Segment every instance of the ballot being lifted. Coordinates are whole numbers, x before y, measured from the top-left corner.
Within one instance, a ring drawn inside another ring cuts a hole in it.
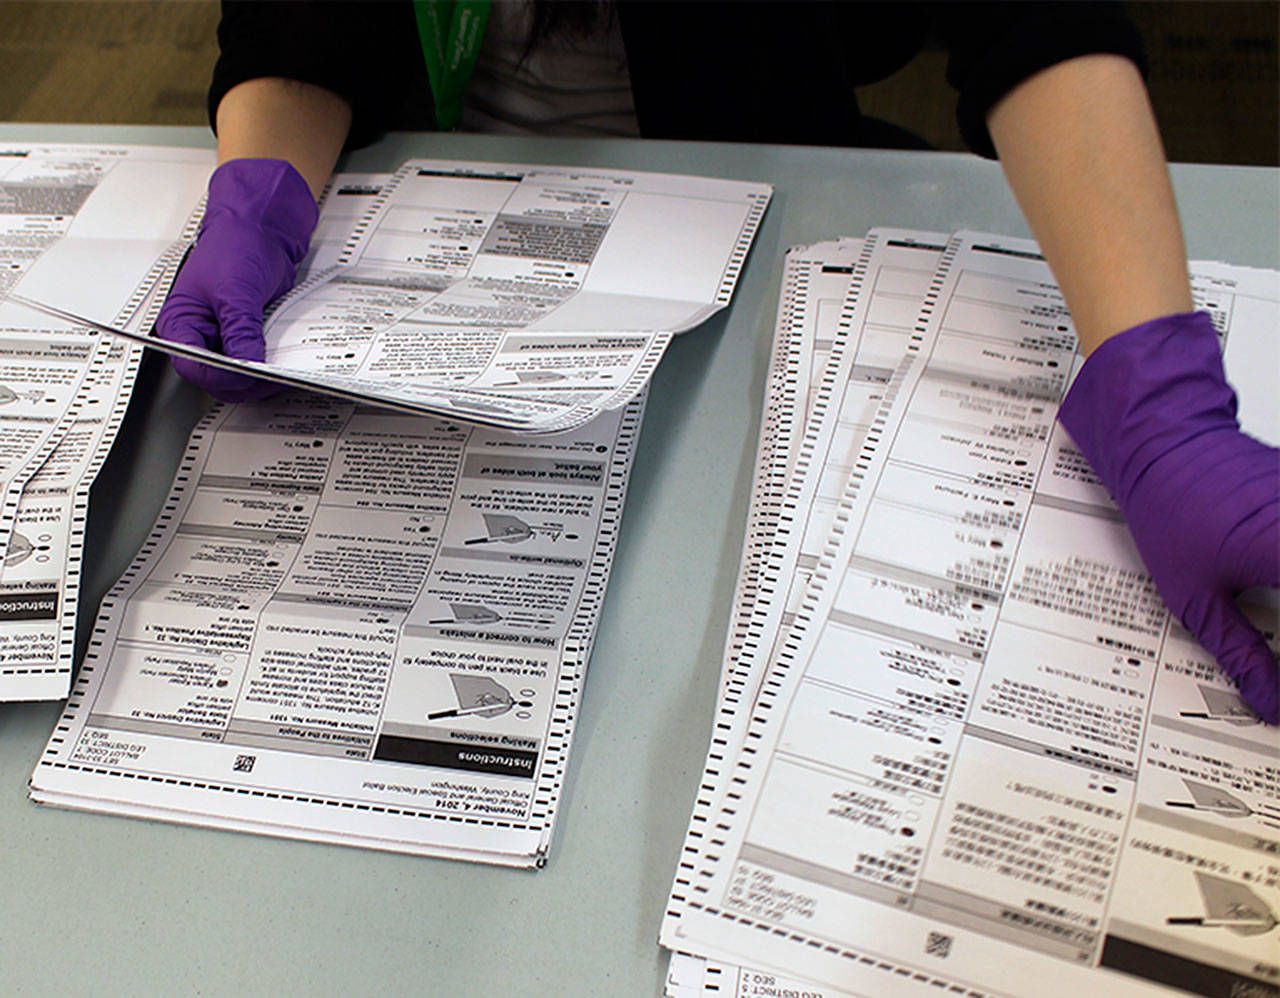
[[[355,226],[336,263],[306,280],[276,304],[266,326],[266,360],[254,363],[128,331],[112,330],[160,349],[288,385],[311,388],[359,402],[533,432],[552,432],[580,425],[638,395],[674,334],[690,329],[727,304],[772,191],[766,184],[606,169],[414,160],[401,167]],[[25,301],[74,321],[109,328],[62,309],[57,300]]]
[[[310,253],[299,268],[297,288],[278,303],[267,324],[268,360],[251,373],[343,397],[346,401],[520,431],[556,432],[620,411],[641,393],[670,338],[726,305],[771,194],[768,185],[615,170],[413,161],[394,175],[338,174],[325,193]],[[125,413],[144,345],[193,354],[210,363],[244,367],[243,362],[156,339],[154,318],[201,220],[201,197],[216,160],[212,150],[163,147],[11,143],[0,146],[0,548],[8,541],[0,578],[0,701],[65,697],[73,670],[80,560],[90,487]]]

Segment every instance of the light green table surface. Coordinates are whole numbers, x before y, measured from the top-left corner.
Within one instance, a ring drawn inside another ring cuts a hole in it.
[[[786,247],[890,225],[946,230],[967,226],[1021,236],[1027,231],[996,165],[967,155],[623,140],[568,140],[396,134],[347,158],[346,170],[389,170],[411,156],[632,168],[772,182],[776,190],[730,309],[673,343],[654,380],[613,572],[593,654],[555,839],[545,869],[532,873],[37,807],[26,800],[26,782],[57,716],[59,704],[0,704],[0,994],[193,994],[656,995],[667,964],[655,937],[704,756],[740,546],[782,256]],[[140,545],[166,492],[183,444],[205,400],[160,363],[151,363],[94,497],[86,552],[80,647],[98,600]],[[1192,257],[1280,267],[1280,171],[1254,168],[1176,166],[1173,171]],[[204,128],[0,125],[0,140],[211,145]]]

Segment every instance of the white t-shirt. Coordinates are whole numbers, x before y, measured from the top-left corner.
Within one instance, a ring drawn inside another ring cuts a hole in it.
[[[606,17],[608,23],[586,37],[552,34],[522,61],[533,11],[525,0],[493,0],[490,5],[483,43],[465,95],[461,130],[505,134],[535,134],[567,136],[639,136],[623,41],[616,15]]]

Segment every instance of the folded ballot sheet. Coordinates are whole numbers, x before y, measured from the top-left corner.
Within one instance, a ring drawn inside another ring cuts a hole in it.
[[[596,168],[412,160],[384,184],[350,232],[336,262],[311,274],[274,306],[266,327],[266,360],[259,362],[233,360],[203,349],[141,337],[148,345],[215,365],[369,404],[532,432],[551,432],[578,426],[635,398],[647,382],[672,336],[696,326],[728,303],[773,189],[765,184]],[[85,318],[48,296],[31,304],[82,322]]]
[[[267,324],[269,362],[250,373],[312,388],[349,402],[531,432],[557,432],[621,409],[640,395],[670,338],[727,304],[772,190],[766,185],[634,172],[416,160],[394,174],[337,174],[325,192],[318,226],[294,291],[276,305]],[[143,344],[226,365],[240,363],[156,340],[154,318],[198,227],[213,152],[192,148],[10,144],[0,147],[0,544],[9,544],[0,574],[0,701],[65,697],[72,676],[81,552],[89,491],[127,407]]]
[[[788,257],[774,358],[804,352],[804,317],[847,275],[843,309],[811,342],[832,344],[825,365],[793,363],[790,397],[775,378],[762,433],[786,427],[788,405],[806,422],[798,449],[762,443],[748,527],[767,522],[768,537],[749,532],[709,754],[661,933],[673,952],[666,990],[673,995],[1027,994],[1110,993],[1239,993],[1276,986],[1279,737],[1249,712],[1224,676],[1168,614],[1143,570],[1116,510],[1053,417],[1079,359],[1062,299],[1034,243],[975,233],[941,235],[873,229],[851,262],[847,243],[796,248]],[[1274,381],[1280,274],[1202,262],[1191,266],[1196,303],[1215,316],[1245,429],[1272,443],[1280,440]],[[1275,639],[1276,607],[1262,599],[1251,608],[1264,632]]]
[[[0,701],[65,698],[73,673],[85,529],[91,487],[113,443],[128,404],[142,354],[142,346],[69,324],[0,298],[0,447],[5,468],[0,531],[7,541],[0,573]],[[0,146],[0,296],[12,292],[59,300],[88,314],[114,316],[116,323],[140,335],[151,329],[180,259],[196,230],[201,196],[215,161],[209,150],[143,146],[7,143]],[[342,174],[331,185],[302,275],[336,264],[349,234],[391,175]]]
[[[0,701],[65,698],[72,677],[80,576],[89,489],[112,444],[129,399],[142,348],[18,307],[4,297],[11,292],[56,300],[77,311],[104,317],[139,334],[149,329],[185,242],[195,231],[195,211],[214,160],[211,151],[157,147],[3,143],[0,148],[0,540],[5,554],[0,569]]]

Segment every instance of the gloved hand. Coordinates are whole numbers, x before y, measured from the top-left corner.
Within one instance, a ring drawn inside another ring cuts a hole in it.
[[[288,162],[271,159],[236,159],[220,165],[210,177],[207,204],[199,236],[178,275],[156,321],[156,333],[166,340],[218,350],[230,357],[260,361],[264,359],[263,312],[268,303],[292,287],[298,263],[305,257],[318,216],[317,204],[305,180]],[[173,363],[177,373],[219,398],[230,402],[265,398],[281,390],[283,386],[175,356]]]
[[[1236,682],[1245,700],[1267,723],[1280,724],[1278,660],[1232,599],[1245,587],[1280,584],[1280,452],[1243,433],[1236,419],[1236,396],[1225,379],[1217,336],[1207,312],[1174,315],[1146,322],[1104,341],[1088,359],[1064,401],[1058,417],[1122,510],[1138,549],[1167,605]]]

